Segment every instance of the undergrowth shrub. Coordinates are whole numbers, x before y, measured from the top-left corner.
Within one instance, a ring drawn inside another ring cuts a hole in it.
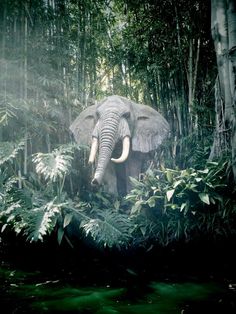
[[[183,239],[188,240],[196,236],[202,235],[214,237],[226,235],[231,235],[235,233],[234,225],[236,216],[236,208],[233,196],[235,191],[227,185],[230,166],[227,160],[222,159],[220,162],[208,162],[203,170],[198,170],[191,168],[183,170],[165,169],[158,171],[148,171],[141,182],[132,178],[134,188],[126,198],[131,203],[131,216],[135,216],[138,221],[136,232],[149,238],[153,238],[162,245],[166,245],[175,240]]]

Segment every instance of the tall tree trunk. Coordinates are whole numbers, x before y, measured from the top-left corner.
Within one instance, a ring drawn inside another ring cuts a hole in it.
[[[197,117],[194,111],[194,102],[195,94],[197,79],[197,74],[199,58],[200,46],[200,37],[197,41],[196,50],[196,56],[194,60],[194,48],[195,40],[193,39],[190,40],[189,51],[189,56],[188,77],[188,97],[189,115],[190,113],[189,119],[190,123],[189,121],[190,126],[189,127],[192,132],[194,128],[194,124],[196,124]]]
[[[5,59],[6,40],[6,20],[7,8],[5,3],[4,1],[3,6],[4,6],[2,16],[1,15],[2,21],[1,26],[2,30],[1,47],[1,52],[0,57],[1,55],[0,62],[0,78],[1,88],[3,88],[5,92],[4,91],[4,95],[6,95],[6,78],[7,65]],[[2,139],[2,129],[0,126],[0,142]],[[6,98],[6,96],[4,97]],[[6,99],[4,100],[6,101]]]
[[[235,0],[229,0],[228,9],[228,24],[229,46],[229,59],[230,84],[233,114],[231,124],[232,122],[231,138],[232,154],[233,170],[235,181],[236,183],[236,4]]]
[[[230,129],[232,157],[232,161],[235,183],[236,181],[236,110],[235,102],[236,96],[235,97],[236,84],[236,5],[235,0],[211,0],[211,23],[212,37],[214,41],[219,77],[221,96],[224,103],[224,111],[222,117],[217,117],[221,120],[225,118],[227,125]]]
[[[26,102],[27,98],[27,91],[28,85],[27,87],[28,75],[28,69],[27,71],[28,63],[27,56],[28,50],[27,52],[28,38],[28,21],[26,15],[24,18],[24,99]]]

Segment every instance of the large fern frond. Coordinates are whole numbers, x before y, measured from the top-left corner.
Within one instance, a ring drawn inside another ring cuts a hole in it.
[[[2,209],[0,215],[0,221],[2,225],[1,230],[2,233],[6,228],[8,226],[12,227],[15,232],[17,233],[21,232],[25,225],[24,219],[23,221],[21,218],[21,216],[24,211],[24,210],[21,206],[19,200],[18,202],[12,203],[8,206],[6,205],[8,204],[3,204],[5,205]]]
[[[113,212],[109,210],[100,211],[96,210],[97,217],[93,218],[86,222],[82,222],[81,225],[87,235],[91,235],[96,243],[101,244],[105,247],[110,247],[110,248],[115,246],[119,248],[128,246],[132,238],[131,233],[131,229],[133,226],[127,215],[121,214],[117,212]]]
[[[55,205],[52,201],[40,207],[31,209],[28,213],[26,218],[26,222],[27,222],[24,229],[24,233],[27,237],[27,239],[31,242],[41,240],[39,241],[43,241],[43,237],[46,235],[51,233],[55,226],[58,218],[61,213],[60,209],[60,205],[56,204]]]
[[[8,161],[13,161],[11,160],[15,159],[18,154],[24,147],[25,142],[23,141],[18,142],[20,143],[6,142],[0,142],[0,166],[2,165]]]
[[[50,153],[38,153],[34,155],[33,160],[33,161],[36,165],[36,172],[39,174],[43,175],[44,178],[53,182],[58,181],[56,180],[61,179],[69,172],[73,158],[71,149],[68,148],[68,150],[59,148],[54,150]]]
[[[10,98],[9,94],[6,100],[6,95],[0,94],[0,126],[1,124],[5,126],[8,125],[10,119],[15,118],[17,117],[16,112],[18,108],[17,108],[13,105],[11,97]]]
[[[45,203],[44,200],[43,205],[40,199],[36,207],[30,208],[26,208],[24,200],[19,199],[18,201],[14,201],[10,202],[10,205],[5,204],[5,208],[2,209],[0,213],[0,221],[2,224],[2,232],[8,227],[12,228],[17,234],[22,232],[26,236],[28,241],[43,241],[43,237],[51,233],[55,226],[57,222],[58,218],[61,214],[61,207],[63,207],[63,204],[54,203],[55,200]]]

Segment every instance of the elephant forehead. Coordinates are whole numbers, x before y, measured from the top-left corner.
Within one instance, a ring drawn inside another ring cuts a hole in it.
[[[102,106],[97,109],[97,112],[102,115],[103,114],[107,114],[112,113],[122,115],[126,112],[128,111],[126,107],[121,105],[113,104],[107,104],[106,106]]]
[[[112,112],[117,113],[121,115],[127,112],[129,112],[129,108],[120,98],[116,97],[108,97],[108,98],[99,105],[98,104],[97,111],[97,112],[101,114],[114,113]]]

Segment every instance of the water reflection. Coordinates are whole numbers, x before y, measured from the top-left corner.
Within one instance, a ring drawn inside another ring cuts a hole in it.
[[[4,313],[93,313],[101,314],[112,313],[153,313],[158,314],[175,313],[179,313],[183,314],[188,313],[233,313],[235,303],[230,307],[227,301],[230,297],[232,302],[234,290],[215,282],[183,282],[179,283],[167,282],[153,282],[144,287],[140,286],[118,287],[104,286],[98,287],[94,286],[84,287],[77,282],[68,284],[65,279],[55,278],[54,275],[45,278],[41,272],[36,272],[30,273],[17,270],[13,270],[3,267],[0,270],[1,294],[1,304],[8,310]]]

